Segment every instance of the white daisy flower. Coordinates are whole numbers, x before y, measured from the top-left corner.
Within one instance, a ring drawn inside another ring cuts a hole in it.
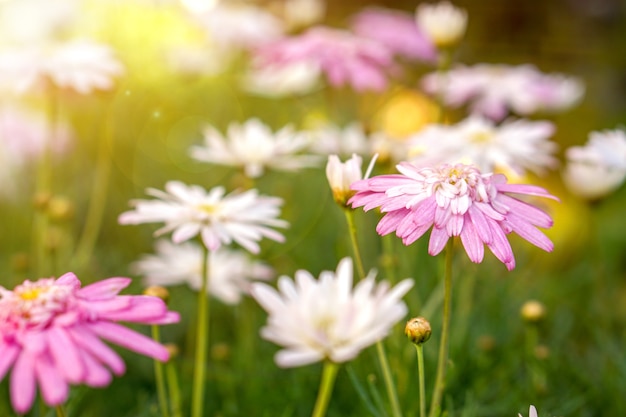
[[[297,271],[294,280],[285,276],[278,279],[278,291],[264,283],[252,283],[252,295],[269,314],[268,323],[261,331],[262,337],[286,348],[276,353],[275,360],[280,367],[292,367],[304,365],[327,359],[336,363],[345,362],[355,358],[361,350],[384,338],[393,326],[407,314],[407,307],[401,299],[413,285],[413,280],[405,279],[392,288],[388,282],[383,281],[377,285],[373,272],[352,288],[353,268],[351,258],[345,258],[339,262],[336,272],[323,271],[317,281],[309,272],[302,270]]]
[[[242,124],[232,122],[228,128],[225,137],[212,126],[207,126],[204,130],[204,144],[192,147],[190,153],[191,157],[199,161],[224,165],[243,167],[245,173],[248,177],[255,178],[263,175],[266,168],[289,171],[295,171],[302,168],[316,166],[320,161],[317,156],[296,154],[306,149],[309,144],[309,137],[303,133],[295,132],[291,126],[286,126],[274,133],[267,126],[257,119],[251,119]]]
[[[417,25],[437,47],[442,48],[453,46],[461,40],[465,33],[467,25],[467,12],[463,9],[458,8],[447,1],[443,1],[436,4],[421,4],[417,7],[416,14],[416,19]]]
[[[545,121],[531,121],[522,119],[508,120],[499,125],[494,124],[491,120],[478,116],[471,116],[455,125],[431,125],[409,138],[410,160],[420,166],[432,164],[448,163],[453,164],[459,162],[476,165],[484,172],[504,171],[523,176],[529,170],[539,175],[556,166],[557,160],[553,155],[557,147],[555,142],[549,141],[555,130],[553,123]]]
[[[139,260],[133,263],[131,267],[134,273],[145,276],[144,283],[150,285],[170,286],[181,284],[186,284],[197,291],[201,288],[203,264],[203,249],[192,242],[185,242],[178,245],[164,239],[160,239],[155,243],[156,255],[145,255]],[[272,268],[267,265],[257,261],[252,261],[244,252],[222,248],[209,253],[208,282],[208,290],[210,294],[227,304],[234,305],[240,302],[242,294],[248,294],[251,282],[255,280],[267,280],[273,277],[274,273]]]
[[[208,249],[214,251],[234,241],[252,253],[258,253],[260,249],[258,242],[264,237],[279,242],[284,242],[284,236],[271,227],[283,228],[288,226],[287,222],[277,218],[283,201],[278,197],[259,196],[257,190],[250,190],[243,192],[235,192],[225,195],[224,187],[215,187],[208,191],[197,185],[188,186],[178,181],[168,181],[165,186],[165,192],[150,188],[146,192],[156,200],[136,200],[131,202],[135,210],[123,213],[118,218],[119,224],[135,224],[164,222],[165,226],[155,232],[156,236],[173,231],[172,237],[173,243],[180,243],[199,235]]]

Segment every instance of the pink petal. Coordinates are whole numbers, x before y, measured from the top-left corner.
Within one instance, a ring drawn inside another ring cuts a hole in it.
[[[463,230],[462,230],[460,235],[462,243],[469,258],[472,262],[477,263],[482,262],[484,255],[484,244],[477,231],[474,225],[471,221],[466,221],[463,226]]]
[[[18,356],[10,376],[10,386],[11,400],[14,410],[20,414],[25,414],[31,407],[35,397],[36,386],[35,385],[35,357],[23,351],[22,354]]]
[[[136,332],[118,324],[106,322],[98,322],[90,325],[90,329],[99,336],[111,342],[119,345],[128,349],[164,362],[169,359],[169,353],[166,348],[152,339],[142,334]]]
[[[73,286],[75,289],[79,289],[81,287],[81,283],[78,279],[74,273],[69,272],[64,274],[55,281],[56,284],[67,285]]]
[[[475,205],[471,205],[468,210],[469,222],[473,223],[475,232],[476,232],[482,241],[486,244],[490,243],[492,239],[489,226],[485,216],[482,211],[475,207]]]
[[[492,238],[492,242],[488,244],[488,246],[492,253],[502,262],[503,262],[509,271],[515,268],[515,261],[513,252],[504,232],[499,224],[493,221],[488,221],[490,227]]]
[[[510,184],[507,183],[503,184],[496,184],[497,190],[502,193],[506,192],[511,193],[530,195],[538,196],[543,197],[550,198],[554,200],[559,201],[558,197],[551,195],[546,189],[537,186],[525,184]]]
[[[59,370],[67,381],[75,384],[81,382],[85,376],[85,371],[78,348],[64,328],[56,327],[52,327],[46,333],[48,340],[48,347],[57,369]]]
[[[41,395],[43,398],[45,403],[51,406],[62,404],[67,399],[68,393],[68,385],[59,372],[59,369],[54,366],[49,356],[47,355],[42,355],[35,361],[35,372],[41,391]]]
[[[125,364],[118,354],[109,347],[84,326],[82,327],[76,327],[68,330],[68,332],[76,344],[83,348],[87,353],[106,365],[117,375],[122,375],[125,371]]]
[[[506,223],[510,226],[513,232],[514,232],[532,244],[548,252],[553,250],[554,246],[550,239],[544,234],[524,219],[511,212],[507,217]]]
[[[82,288],[78,292],[78,296],[85,299],[90,299],[94,300],[107,299],[114,297],[123,289],[127,287],[131,282],[131,278],[115,277],[99,281]]]
[[[111,383],[112,377],[108,370],[97,361],[92,355],[85,350],[81,352],[81,359],[85,365],[86,371],[86,376],[84,380],[85,384],[92,387],[104,387]]]
[[[145,321],[152,320],[163,317],[167,311],[165,303],[159,298],[148,296],[134,295],[136,296],[119,296],[115,299],[123,302],[118,309],[114,303],[110,303],[112,308],[108,310],[99,311],[98,318],[113,321],[124,321],[141,323]]]
[[[449,238],[449,236],[446,231],[445,228],[441,228],[433,227],[430,237],[429,244],[428,253],[432,256],[439,254],[444,248]]]
[[[6,374],[6,373],[14,363],[19,354],[21,350],[19,346],[16,344],[11,343],[9,344],[0,341],[0,380],[2,380]]]

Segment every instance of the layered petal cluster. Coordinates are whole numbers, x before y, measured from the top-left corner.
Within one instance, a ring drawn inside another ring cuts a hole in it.
[[[577,146],[571,147],[566,150],[567,163],[563,175],[564,182],[571,192],[583,198],[592,199],[600,198],[619,188],[626,178],[626,134],[622,129],[591,132],[587,143],[583,146]]]
[[[512,231],[539,248],[549,251],[553,250],[553,243],[536,227],[549,228],[553,223],[551,217],[542,210],[509,194],[536,196],[557,199],[544,189],[536,186],[519,184],[508,184],[505,175],[482,174],[475,166],[462,164],[451,165],[447,164],[423,168],[404,162],[397,166],[400,174],[378,176],[352,183],[352,189],[358,192],[347,202],[354,207],[362,207],[367,211],[378,207],[384,215],[376,229],[380,236],[395,232],[405,245],[410,245],[431,229],[428,251],[430,255],[437,255],[443,250],[450,237],[459,236],[470,261],[477,263],[483,262],[485,244],[510,271],[515,267],[515,257],[506,236]]]
[[[254,178],[262,176],[266,168],[289,171],[295,171],[302,168],[316,166],[321,162],[318,156],[298,154],[307,148],[310,144],[308,134],[296,132],[291,126],[285,126],[274,134],[269,127],[257,119],[251,119],[242,124],[232,122],[228,127],[225,137],[212,126],[207,126],[204,130],[204,144],[191,147],[190,151],[191,157],[199,161],[224,165],[242,167],[248,177]]]
[[[161,299],[149,296],[117,295],[121,290],[130,284],[130,278],[111,278],[83,287],[74,273],[67,273],[57,279],[49,278],[32,282],[27,280],[12,291],[0,287],[0,381],[12,367],[9,384],[12,406],[18,414],[24,414],[31,408],[38,387],[45,403],[52,406],[62,404],[67,398],[70,384],[83,384],[93,387],[107,386],[111,381],[111,374],[120,375],[125,372],[125,364],[118,354],[103,341],[107,341],[161,361],[168,360],[169,354],[166,348],[150,338],[117,323],[121,321],[146,324],[165,324],[179,322],[179,314],[169,311]]]
[[[421,84],[426,92],[435,96],[440,96],[448,106],[455,107],[468,104],[472,112],[497,120],[505,118],[511,111],[519,115],[527,116],[537,112],[556,112],[569,109],[580,101],[584,93],[584,85],[579,79],[561,74],[544,74],[532,65],[513,66],[498,64],[479,64],[472,66],[458,66],[447,72],[444,79],[440,73],[432,73],[425,76]]]
[[[280,367],[292,367],[304,365],[327,359],[337,363],[346,362],[356,357],[360,351],[385,337],[393,326],[407,314],[407,307],[401,299],[413,285],[412,279],[405,279],[392,288],[386,280],[376,285],[374,274],[370,274],[353,288],[353,267],[351,258],[344,258],[338,265],[336,272],[323,271],[317,280],[308,272],[304,270],[297,271],[294,280],[285,276],[278,279],[278,291],[264,283],[255,283],[252,287],[252,295],[269,314],[267,325],[261,331],[262,337],[286,348],[276,353],[275,360]]]
[[[124,71],[123,65],[115,58],[113,50],[109,46],[86,40],[75,40],[69,42],[47,47],[39,46],[28,48],[21,48],[14,50],[6,50],[0,53],[0,83],[5,88],[18,93],[23,93],[28,90],[38,88],[46,78],[60,88],[69,88],[81,94],[88,94],[96,90],[110,90],[114,85],[114,78],[122,75]]]
[[[181,284],[186,284],[197,291],[201,288],[203,264],[203,251],[201,247],[190,242],[185,242],[178,245],[164,239],[160,239],[155,243],[156,255],[145,255],[132,265],[133,272],[144,276],[146,285],[171,286]],[[274,270],[267,265],[257,261],[252,261],[245,252],[228,249],[223,247],[218,250],[209,253],[209,269],[208,290],[210,294],[227,304],[234,305],[239,303],[243,294],[248,294],[251,282],[258,280],[268,280],[274,276]]]
[[[483,172],[512,172],[519,176],[525,175],[527,170],[541,175],[549,169],[555,168],[558,162],[554,155],[557,149],[557,144],[549,140],[555,130],[554,124],[547,121],[533,121],[521,119],[510,119],[498,125],[489,119],[474,114],[456,125],[444,125],[436,124],[428,126],[409,138],[409,149],[410,161],[419,166],[436,165],[443,163],[453,164],[459,162],[474,164]]]
[[[209,250],[215,251],[225,244],[229,244],[234,241],[252,253],[258,253],[260,249],[258,242],[264,237],[280,242],[284,242],[284,236],[271,227],[283,228],[289,226],[286,221],[277,219],[283,200],[277,197],[259,196],[257,190],[250,190],[243,192],[234,192],[226,195],[224,187],[215,187],[209,191],[197,185],[189,186],[178,181],[168,181],[165,186],[165,191],[149,188],[146,193],[157,199],[151,200],[136,200],[131,202],[135,209],[121,214],[118,219],[120,224],[165,223],[165,226],[156,231],[156,236],[173,231],[172,240],[176,243],[180,243],[200,235],[203,242]]]
[[[316,26],[296,36],[281,39],[263,46],[256,51],[255,61],[260,67],[267,66],[275,68],[299,62],[306,62],[316,66],[324,73],[330,84],[335,87],[349,86],[357,91],[371,90],[382,91],[388,86],[387,73],[393,65],[393,53],[388,48],[373,40],[357,36],[348,31],[321,26]]]
[[[417,25],[414,16],[408,13],[377,7],[368,7],[361,11],[352,18],[351,27],[355,34],[379,42],[388,48],[396,55],[407,59],[433,62],[437,57],[436,49],[430,40]]]

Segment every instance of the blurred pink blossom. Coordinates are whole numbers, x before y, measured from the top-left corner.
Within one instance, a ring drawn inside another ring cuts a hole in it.
[[[102,339],[161,361],[168,360],[169,354],[166,348],[150,338],[118,324],[118,320],[146,324],[165,324],[179,322],[179,314],[169,311],[161,299],[149,296],[117,295],[121,290],[130,284],[130,278],[110,278],[81,288],[81,283],[73,273],[67,273],[57,279],[49,278],[33,282],[26,280],[12,291],[0,287],[0,381],[12,367],[9,385],[12,405],[18,414],[24,414],[31,408],[38,386],[45,403],[51,406],[62,404],[67,398],[70,384],[84,384],[94,387],[102,387],[111,383],[111,372],[119,376],[125,372],[125,364],[118,354],[104,343]]]
[[[386,46],[395,54],[408,59],[415,59],[430,62],[435,61],[437,57],[436,48],[420,29],[417,25],[413,14],[377,7],[369,7],[355,15],[352,19],[352,29],[357,35],[377,41]]]
[[[334,87],[350,86],[357,91],[373,90],[378,91],[384,90],[388,85],[387,72],[391,70],[394,64],[392,51],[378,42],[355,35],[348,31],[320,26],[312,28],[301,34],[288,38],[284,38],[258,48],[256,52],[256,65],[262,66],[271,66],[290,65],[297,62],[307,62],[317,66],[326,76],[330,84]]]

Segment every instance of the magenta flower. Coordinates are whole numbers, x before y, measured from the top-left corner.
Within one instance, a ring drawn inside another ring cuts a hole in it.
[[[442,251],[450,237],[459,236],[467,254],[472,262],[479,263],[483,260],[485,243],[498,259],[511,271],[515,266],[515,258],[506,235],[514,232],[534,245],[549,252],[553,249],[553,243],[535,227],[550,228],[553,223],[551,217],[539,208],[513,197],[508,193],[557,199],[541,187],[518,184],[507,184],[505,175],[483,174],[474,166],[461,164],[453,165],[444,164],[434,168],[419,168],[405,161],[397,166],[401,174],[379,176],[355,182],[350,187],[358,192],[347,202],[354,207],[363,207],[367,211],[377,207],[385,214],[375,229],[381,236],[395,231],[406,246],[413,243],[432,227],[430,236],[428,253],[434,256]]]
[[[293,37],[286,38],[264,45],[257,50],[256,61],[261,68],[267,66],[276,68],[297,63],[306,62],[316,66],[326,75],[330,84],[335,87],[339,87],[348,85],[357,91],[371,90],[380,91],[387,87],[387,71],[391,69],[394,64],[392,51],[378,42],[365,38],[357,36],[347,31],[319,26]]]
[[[122,321],[146,324],[164,324],[178,322],[179,314],[169,311],[161,299],[149,296],[118,295],[119,291],[131,284],[129,278],[110,278],[81,288],[81,283],[73,273],[67,273],[57,279],[49,278],[32,282],[27,280],[11,291],[0,286],[0,381],[12,366],[10,385],[12,407],[19,414],[24,414],[30,409],[34,400],[37,385],[45,403],[52,406],[62,404],[67,398],[69,384],[85,384],[92,387],[107,386],[111,380],[111,372],[119,376],[125,372],[125,364],[117,353],[105,344],[102,339],[161,361],[168,361],[169,355],[165,347],[145,336],[115,322]]]
[[[437,56],[436,49],[430,40],[417,26],[414,15],[399,11],[377,7],[368,7],[354,16],[352,20],[352,30],[358,35],[381,43],[391,50],[394,54],[408,59],[432,62],[436,60]]]

